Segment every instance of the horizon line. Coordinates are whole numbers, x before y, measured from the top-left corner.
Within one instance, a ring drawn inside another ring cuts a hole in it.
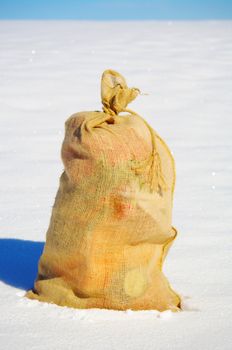
[[[232,21],[232,17],[230,18],[155,18],[151,19],[145,18],[135,18],[113,19],[95,18],[91,19],[85,18],[1,18],[0,16],[0,21],[102,21],[106,22],[117,21],[117,22],[122,21],[162,21],[166,22],[185,21]]]

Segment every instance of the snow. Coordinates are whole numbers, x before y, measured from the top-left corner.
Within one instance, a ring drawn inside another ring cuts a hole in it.
[[[37,21],[0,21],[0,93],[1,199],[0,218],[1,228],[0,251],[0,343],[3,350],[22,349],[89,349],[134,349],[156,350],[197,349],[231,349],[232,285],[231,262],[232,142],[231,134],[232,126],[232,21],[186,22],[145,22]],[[165,262],[164,271],[174,289],[183,297],[183,311],[179,313],[151,311],[78,310],[25,299],[24,294],[33,284],[61,172],[63,168],[60,157],[60,149],[64,134],[64,122],[72,113],[87,110],[100,110],[100,78],[103,71],[109,68],[116,70],[126,77],[128,85],[140,88],[146,95],[138,97],[129,107],[143,116],[167,142],[176,160],[177,179],[174,203],[173,224],[178,229],[179,234]]]

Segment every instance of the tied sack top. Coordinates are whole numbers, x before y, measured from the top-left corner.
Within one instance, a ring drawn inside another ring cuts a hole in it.
[[[101,91],[103,111],[88,111],[74,114],[65,122],[65,136],[62,146],[61,154],[64,167],[46,236],[46,243],[38,267],[38,272],[33,289],[25,293],[28,298],[76,308],[103,308],[121,310],[131,309],[136,310],[155,309],[161,311],[167,310],[180,311],[181,298],[171,287],[162,270],[163,263],[169,249],[177,235],[177,231],[172,225],[172,207],[175,182],[175,167],[174,160],[166,144],[162,139],[143,118],[133,111],[126,109],[128,103],[135,99],[140,92],[138,88],[128,88],[125,79],[115,70],[107,70],[102,74]],[[125,111],[127,115],[118,115]]]

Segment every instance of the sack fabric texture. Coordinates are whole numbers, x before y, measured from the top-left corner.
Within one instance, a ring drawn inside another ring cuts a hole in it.
[[[181,298],[171,287],[167,279],[162,272],[162,267],[169,249],[177,235],[177,231],[172,225],[172,217],[173,195],[175,183],[175,165],[173,157],[166,143],[140,115],[126,108],[128,103],[135,99],[140,92],[138,88],[128,88],[124,77],[117,72],[109,69],[103,72],[101,83],[101,94],[103,111],[86,111],[77,113],[68,118],[65,124],[65,135],[61,152],[64,170],[60,177],[60,182],[46,236],[46,243],[38,267],[38,272],[33,288],[25,293],[28,298],[75,308],[101,308],[121,310],[146,310],[151,309],[181,311]],[[127,113],[120,116],[120,112]]]

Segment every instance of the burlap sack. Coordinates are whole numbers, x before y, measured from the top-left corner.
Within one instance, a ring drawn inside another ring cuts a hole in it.
[[[122,310],[129,309],[137,310],[154,309],[162,311],[169,309],[176,311],[181,310],[181,298],[171,287],[162,271],[162,266],[167,253],[177,234],[176,229],[171,225],[172,215],[173,193],[175,184],[175,169],[174,160],[166,144],[144,119],[132,111],[124,109],[140,92],[137,88],[128,88],[124,78],[118,73],[112,70],[107,70],[102,74],[101,91],[103,111],[90,111],[73,114],[65,123],[65,136],[62,146],[62,156],[64,170],[60,178],[60,185],[56,196],[49,227],[47,232],[44,250],[39,262],[38,273],[33,290],[28,291],[26,295],[28,298],[76,308],[102,308]],[[121,111],[127,111],[126,115],[118,116]]]

